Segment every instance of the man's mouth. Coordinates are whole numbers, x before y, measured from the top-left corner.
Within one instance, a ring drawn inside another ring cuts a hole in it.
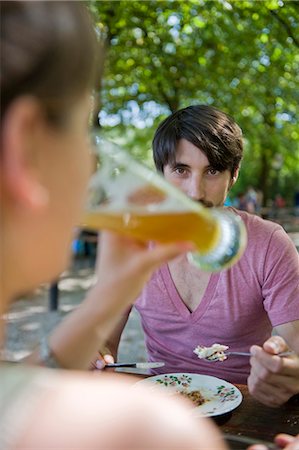
[[[208,208],[214,207],[214,204],[211,202],[207,200],[198,200],[198,202],[202,204],[204,206]]]

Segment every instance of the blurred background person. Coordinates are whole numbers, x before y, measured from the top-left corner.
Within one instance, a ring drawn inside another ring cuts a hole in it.
[[[246,207],[246,211],[250,213],[255,213],[257,209],[257,194],[255,190],[252,186],[249,186],[247,190],[245,195]]]

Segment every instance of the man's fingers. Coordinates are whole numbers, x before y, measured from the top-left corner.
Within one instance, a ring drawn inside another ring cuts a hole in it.
[[[259,371],[259,378],[266,379],[271,374],[275,375],[276,374],[284,376],[288,376],[294,378],[294,374],[299,371],[299,357],[295,354],[290,355],[286,356],[279,356],[275,354],[270,354],[262,349],[261,347],[255,346],[251,346],[251,352],[252,356],[250,360],[251,365],[256,367]]]
[[[277,407],[286,401],[287,401],[291,394],[270,384],[259,381],[258,384],[249,377],[248,380],[248,386],[250,394],[254,396],[257,400],[268,406],[273,407]]]
[[[274,354],[279,354],[279,353],[287,351],[289,349],[288,346],[283,338],[279,336],[271,336],[263,345],[264,350],[269,353]]]

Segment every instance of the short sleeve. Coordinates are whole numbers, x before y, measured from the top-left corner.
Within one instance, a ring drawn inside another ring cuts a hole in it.
[[[299,319],[299,256],[293,243],[283,229],[279,228],[274,230],[270,239],[264,261],[262,293],[264,300],[264,307],[267,312],[273,327]]]

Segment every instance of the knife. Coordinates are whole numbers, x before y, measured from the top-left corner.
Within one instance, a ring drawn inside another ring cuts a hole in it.
[[[140,369],[148,369],[162,367],[166,364],[163,362],[133,362],[125,363],[121,362],[119,363],[113,363],[107,364],[106,363],[105,368],[107,368],[128,367]]]

